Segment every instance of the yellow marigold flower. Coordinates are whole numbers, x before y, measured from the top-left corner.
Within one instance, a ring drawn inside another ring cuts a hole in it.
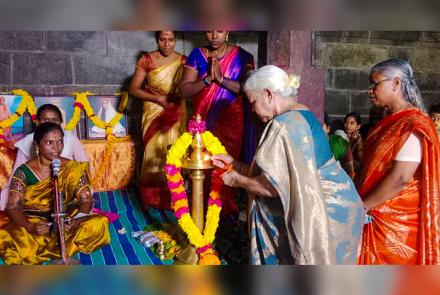
[[[171,190],[171,191],[176,193],[180,193],[184,191],[185,191],[185,187],[181,185],[180,186],[176,188]]]

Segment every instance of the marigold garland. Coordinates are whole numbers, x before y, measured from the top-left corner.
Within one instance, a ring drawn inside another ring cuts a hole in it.
[[[27,110],[31,117],[31,121],[36,121],[36,107],[33,99],[31,95],[26,91],[22,89],[15,89],[11,91],[13,95],[19,96],[23,97],[15,112],[15,113],[6,119],[0,122],[0,142],[4,142],[5,138],[4,133],[4,129],[12,126],[24,113]]]
[[[75,97],[74,110],[73,115],[71,119],[66,126],[66,130],[73,130],[80,120],[81,110],[84,109],[86,114],[93,124],[100,128],[105,129],[106,136],[107,138],[112,135],[113,128],[121,119],[128,102],[128,92],[122,92],[121,97],[121,101],[119,105],[118,110],[115,116],[107,123],[98,118],[94,112],[87,97],[94,94],[90,92],[83,92],[79,93],[74,93]]]
[[[108,165],[113,148],[113,144],[118,142],[127,141],[126,137],[118,139],[112,134],[113,128],[121,119],[128,102],[128,92],[122,92],[121,97],[121,101],[118,108],[118,111],[114,118],[107,123],[99,119],[94,112],[88,99],[88,95],[94,95],[90,92],[74,92],[75,99],[73,115],[71,119],[67,124],[65,128],[66,130],[70,130],[74,129],[80,120],[81,112],[84,108],[86,114],[93,124],[100,128],[105,129],[107,142],[102,162],[96,171],[92,181],[92,185],[96,183],[101,178],[104,173],[105,169]]]
[[[210,132],[205,130],[204,122],[197,122],[191,120],[189,126],[190,133],[186,132],[178,138],[167,154],[165,169],[169,188],[171,192],[172,204],[174,212],[179,224],[188,237],[190,243],[194,245],[199,256],[199,264],[208,265],[217,265],[221,263],[212,246],[218,226],[222,202],[221,194],[223,186],[220,176],[223,170],[218,168],[214,168],[211,175],[211,190],[208,201],[208,207],[205,226],[203,233],[198,229],[190,215],[188,200],[181,171],[182,165],[182,160],[185,155],[187,149],[192,142],[193,138],[192,134],[201,133],[202,140],[208,152],[213,155],[222,154],[226,154],[226,149],[214,135]]]
[[[97,183],[99,179],[101,179],[105,171],[105,168],[108,167],[108,164],[113,151],[113,146],[115,143],[131,141],[131,137],[129,136],[118,138],[112,135],[111,135],[107,138],[106,147],[104,153],[102,162],[96,170],[92,180],[91,181],[93,186]]]

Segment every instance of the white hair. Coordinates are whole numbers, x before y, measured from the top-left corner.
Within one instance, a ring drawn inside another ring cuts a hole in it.
[[[294,98],[298,95],[299,81],[299,76],[288,75],[285,71],[276,66],[272,65],[266,65],[257,70],[251,72],[249,76],[244,85],[244,91],[251,91],[269,89],[275,93],[283,97],[289,97]]]

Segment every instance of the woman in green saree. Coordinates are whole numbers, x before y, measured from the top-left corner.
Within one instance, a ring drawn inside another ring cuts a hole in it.
[[[65,229],[65,242],[67,256],[71,256],[79,252],[89,253],[109,243],[110,239],[106,217],[99,215],[90,215],[93,203],[88,173],[88,163],[76,162],[60,157],[63,147],[63,131],[60,126],[54,123],[43,123],[36,128],[34,136],[38,156],[17,168],[11,182],[9,197],[6,210],[11,222],[0,229],[0,256],[6,264],[39,264],[48,260],[60,258],[60,248],[58,244],[58,236],[52,233],[51,228],[53,221],[51,215],[54,207],[53,186],[50,167],[52,160],[61,158],[61,166],[58,176],[58,184],[59,190],[62,194],[64,211],[67,213]]]

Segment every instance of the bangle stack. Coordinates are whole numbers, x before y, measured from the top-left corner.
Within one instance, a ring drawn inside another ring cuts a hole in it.
[[[207,77],[204,77],[202,80],[202,81],[205,86],[206,87],[208,87],[213,83],[209,81]]]
[[[219,82],[221,86],[222,85],[224,88],[228,88],[227,87],[229,83],[229,79],[222,77],[221,81]]]

